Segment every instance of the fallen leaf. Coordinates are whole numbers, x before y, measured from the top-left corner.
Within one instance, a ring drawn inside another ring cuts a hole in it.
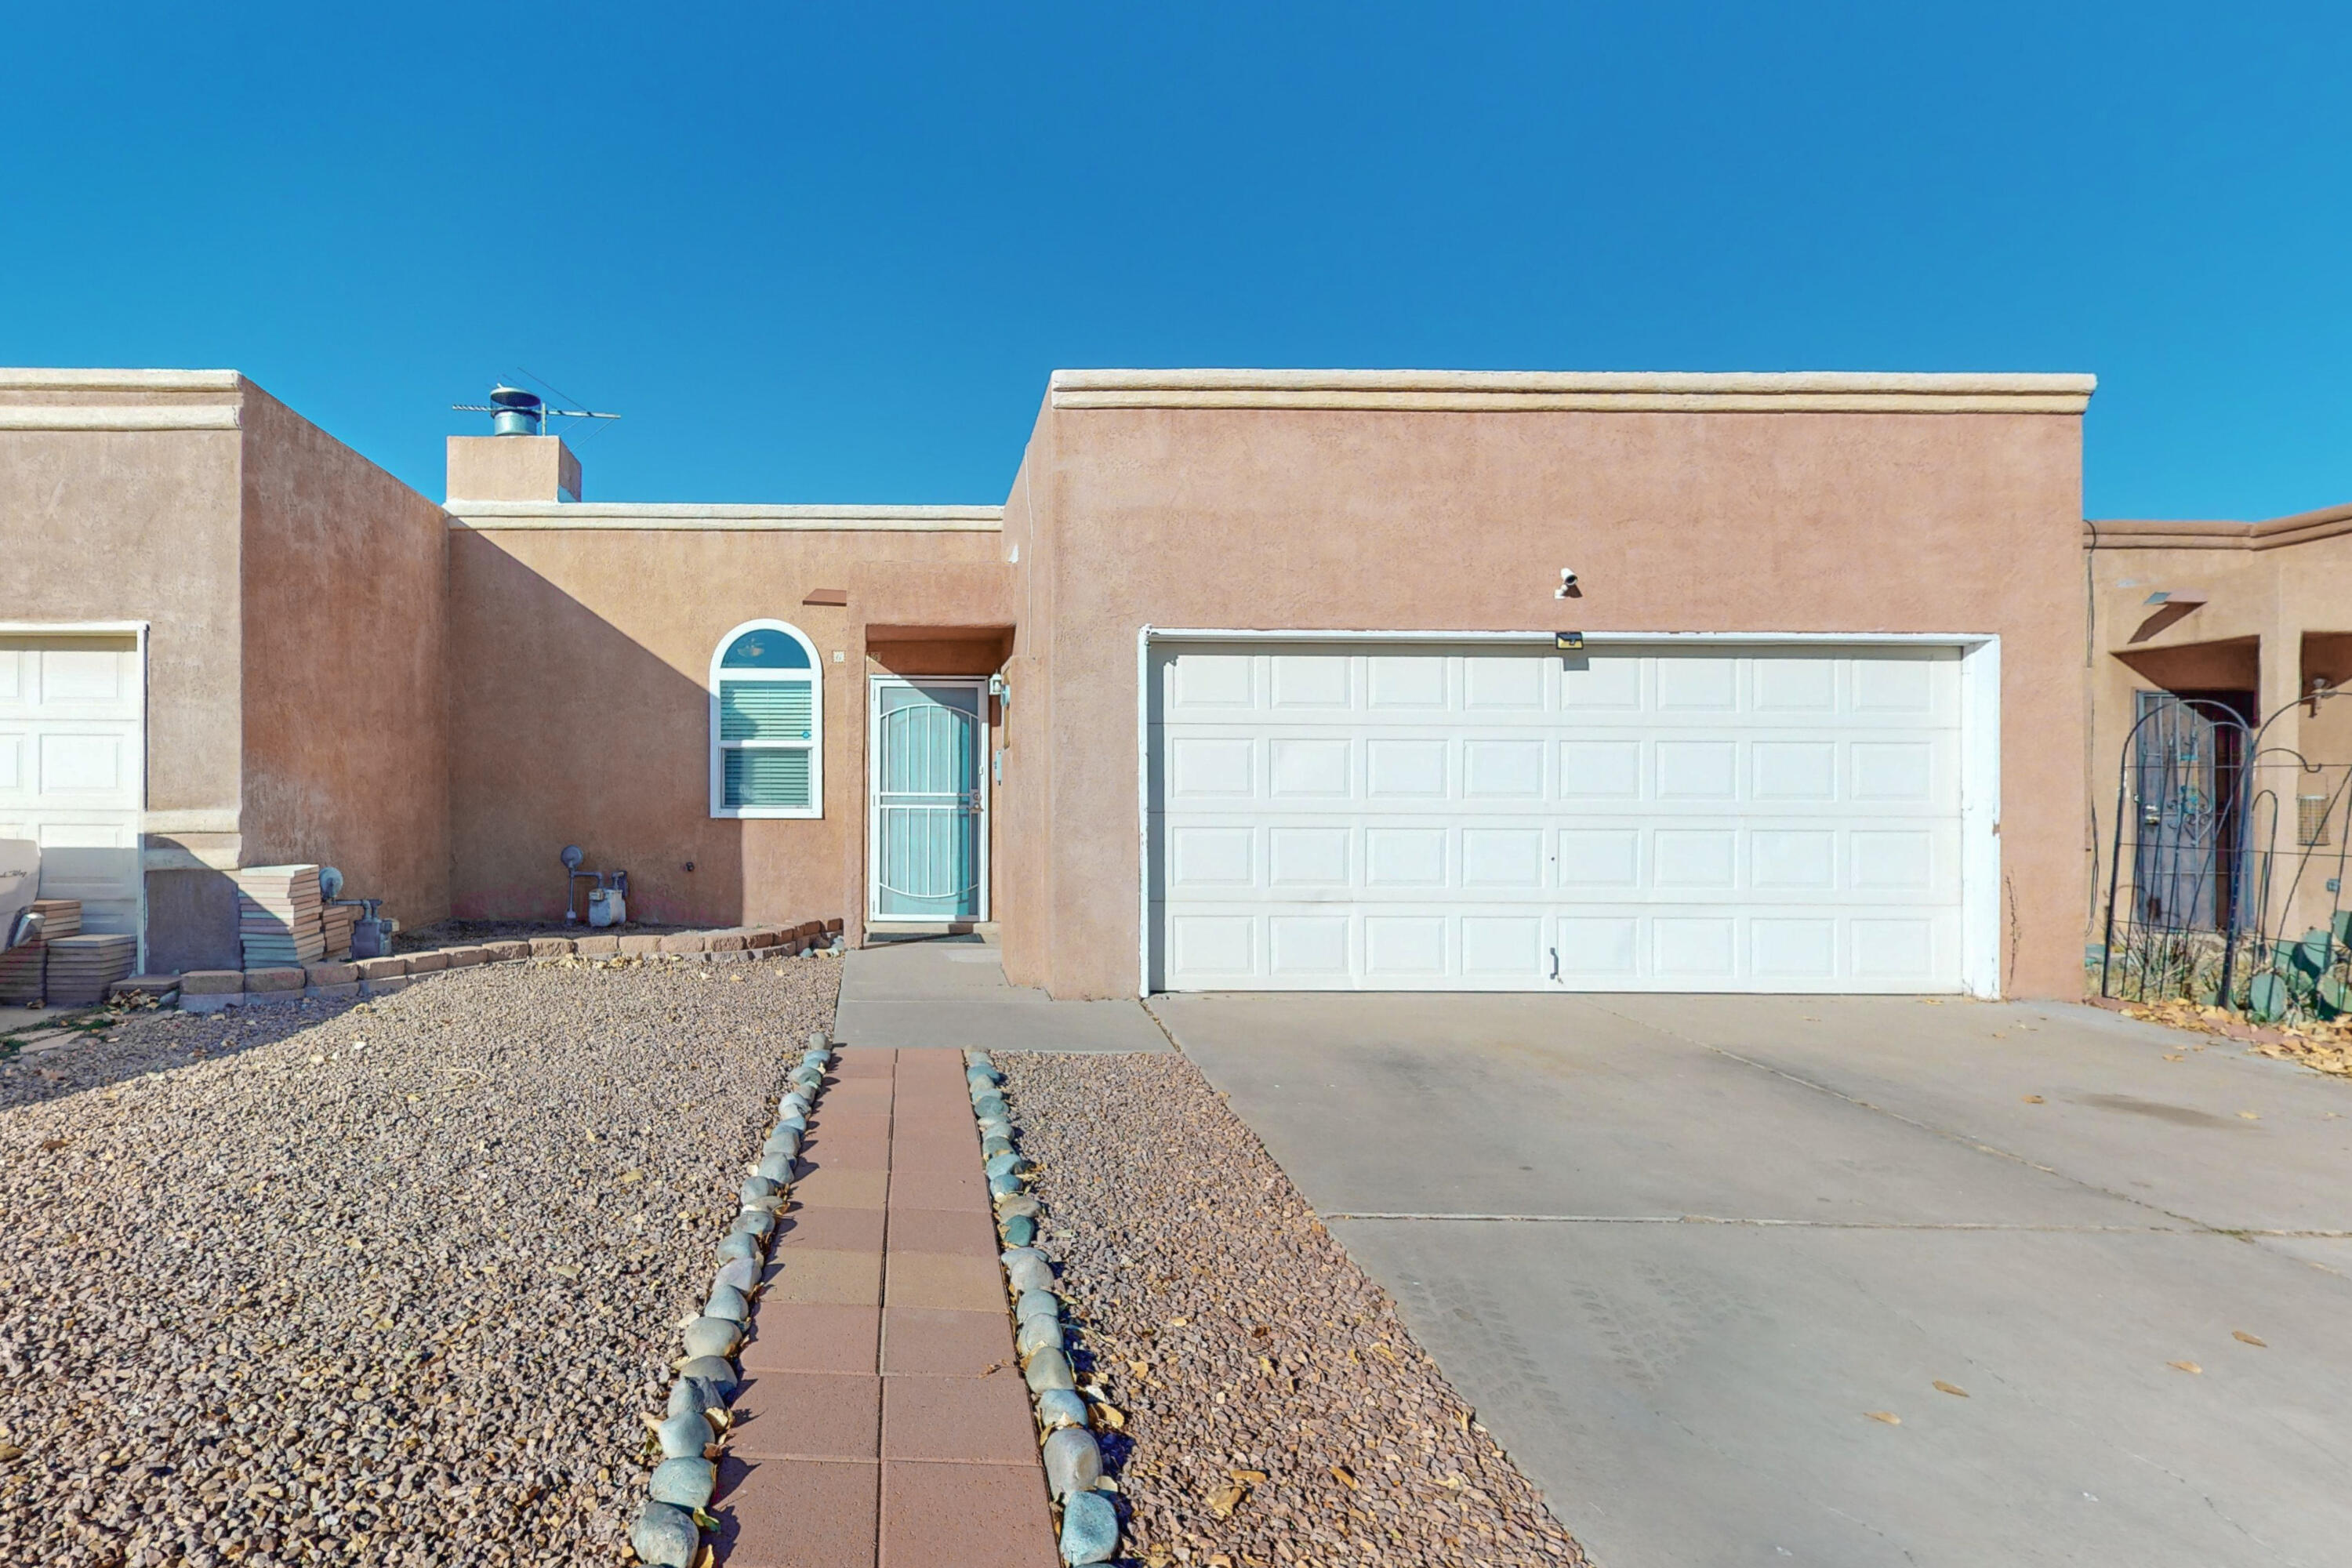
[[[1104,1403],[1096,1405],[1093,1408],[1093,1416],[1097,1423],[1115,1430],[1122,1430],[1125,1425],[1125,1416],[1116,1406]]]
[[[1256,1359],[1262,1370],[1268,1377],[1276,1376],[1276,1369],[1268,1357],[1261,1355]]]
[[[1167,1326],[1174,1327],[1188,1326],[1189,1319],[1182,1317],[1178,1317],[1168,1320]]]
[[[2267,1348],[2266,1342],[2261,1338],[2243,1331],[2233,1331],[2233,1338],[2243,1343],[2259,1348]]]
[[[2185,1059],[2184,1053],[2168,1053],[2163,1056],[2164,1060],[2178,1062]]]
[[[2236,1114],[2242,1119],[2252,1121],[2257,1121],[2261,1119],[2257,1112],[2251,1110],[2241,1110]]]
[[[1891,1426],[1901,1426],[1901,1418],[1893,1413],[1881,1411],[1869,1411],[1864,1413],[1868,1418]]]
[[[2199,1363],[2191,1361],[2172,1361],[2165,1363],[2182,1372],[2192,1374],[2201,1374],[2202,1369]]]
[[[1238,1485],[1229,1485],[1213,1493],[1209,1500],[1209,1507],[1213,1516],[1220,1521],[1230,1518],[1246,1496],[1245,1489]]]
[[[2021,1097],[2025,1103],[2039,1104],[2046,1103],[2044,1097],[2037,1094],[2030,1094]]]
[[[20,1447],[12,1443],[0,1443],[0,1463],[6,1463],[22,1457],[25,1450]]]
[[[1148,1376],[1150,1372],[1150,1363],[1142,1361],[1129,1361],[1128,1364],[1131,1373],[1139,1377]]]
[[[1359,1484],[1350,1471],[1346,1468],[1336,1465],[1330,1468],[1330,1472],[1333,1477],[1351,1490],[1357,1489]]]
[[[1267,1473],[1262,1470],[1251,1469],[1229,1468],[1227,1473],[1233,1482],[1244,1486],[1263,1484],[1268,1479]]]
[[[623,1173],[618,1179],[618,1184],[630,1184],[642,1181],[645,1173],[640,1169],[630,1169]]]
[[[1953,1384],[1940,1380],[1935,1380],[1931,1385],[1938,1391],[1953,1395],[1965,1398],[1969,1397],[1966,1390]]]

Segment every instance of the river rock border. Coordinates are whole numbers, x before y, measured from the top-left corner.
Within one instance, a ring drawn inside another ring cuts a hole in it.
[[[1051,1258],[1039,1246],[1045,1206],[1025,1189],[1033,1166],[1018,1151],[1013,1123],[1001,1089],[1005,1077],[984,1050],[966,1052],[967,1082],[982,1141],[982,1155],[997,1229],[1004,1247],[1001,1258],[1015,1325],[1016,1352],[1041,1436],[1043,1466],[1056,1517],[1058,1552],[1066,1565],[1108,1563],[1118,1553],[1121,1525],[1111,1496],[1117,1485],[1105,1475],[1102,1451],[1090,1424],[1110,1407],[1085,1397],[1101,1390],[1078,1388],[1071,1353],[1071,1324],[1066,1323]]]
[[[590,961],[591,964],[649,962],[731,963],[793,956],[841,947],[843,922],[837,919],[793,926],[759,926],[684,932],[531,938],[419,951],[381,958],[257,970],[191,971],[178,977],[179,1007],[187,1012],[214,1013],[228,1007],[280,1005],[305,1000],[342,1000],[389,995],[434,974],[487,964]],[[153,990],[155,977],[140,977]]]
[[[655,1568],[692,1568],[703,1552],[702,1531],[717,1524],[708,1512],[718,1483],[717,1455],[730,1425],[729,1407],[741,1382],[737,1357],[761,1287],[779,1211],[788,1204],[802,1141],[834,1055],[827,1034],[818,1030],[793,1070],[772,1127],[738,1191],[741,1208],[718,1248],[719,1266],[703,1308],[681,1326],[682,1356],[674,1363],[677,1374],[663,1419],[646,1418],[661,1458],[651,1475],[647,1500],[630,1527],[629,1541],[639,1561]]]

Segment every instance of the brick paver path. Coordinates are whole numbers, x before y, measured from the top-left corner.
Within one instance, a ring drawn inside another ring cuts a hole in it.
[[[732,1568],[1047,1568],[1057,1563],[1031,1407],[1015,1359],[977,1132],[958,1050],[842,1048],[814,1116],[740,1363],[744,1378],[719,1478],[717,1561]]]

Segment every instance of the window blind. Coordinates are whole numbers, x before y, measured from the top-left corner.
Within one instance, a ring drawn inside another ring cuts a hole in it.
[[[729,808],[782,808],[804,809],[811,805],[810,751],[804,747],[782,748],[730,749],[724,752],[724,805]]]
[[[751,741],[776,742],[806,741],[813,738],[814,710],[812,685],[804,681],[722,681],[719,689],[721,743]]]

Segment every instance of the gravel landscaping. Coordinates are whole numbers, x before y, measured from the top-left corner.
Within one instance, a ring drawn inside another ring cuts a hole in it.
[[[1060,1265],[1080,1384],[1099,1385],[1114,1411],[1102,1448],[1125,1507],[1128,1561],[1255,1568],[1296,1564],[1582,1564],[1583,1554],[1402,1327],[1386,1293],[1354,1266],[1251,1133],[1188,1060],[1177,1056],[995,1054],[1023,1153],[1038,1166],[1029,1187],[1045,1208],[1040,1247]]]
[[[131,1012],[98,1039],[0,1062],[0,1562],[15,1564],[618,1563],[652,1468],[647,1419],[663,1412],[682,1320],[698,1309],[779,1089],[810,1031],[829,1026],[841,964],[822,958],[734,964],[567,962],[469,970],[373,1003],[222,1013]]]

